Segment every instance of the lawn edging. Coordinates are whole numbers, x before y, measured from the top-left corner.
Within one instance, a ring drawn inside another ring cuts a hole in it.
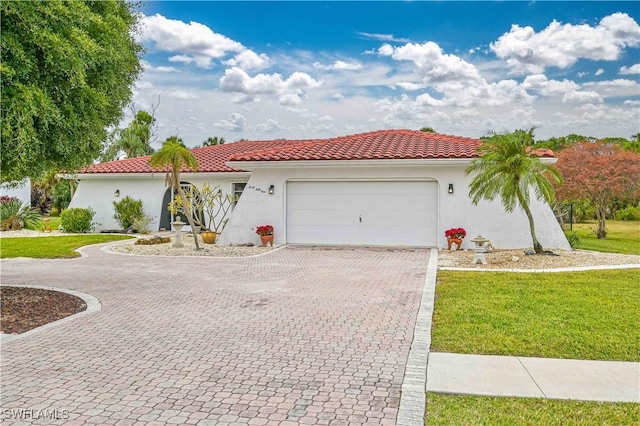
[[[33,335],[42,332],[90,314],[100,311],[102,306],[99,299],[91,295],[77,291],[52,286],[30,285],[18,285],[13,284],[5,286],[7,287],[35,288],[40,289],[54,291],[69,294],[77,297],[83,300],[87,306],[86,310],[30,330],[23,333],[15,334],[0,334],[0,342],[3,344],[16,340],[32,336]]]

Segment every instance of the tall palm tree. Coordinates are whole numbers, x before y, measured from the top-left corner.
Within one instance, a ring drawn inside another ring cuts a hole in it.
[[[563,182],[560,173],[553,167],[542,162],[529,148],[533,143],[533,129],[528,131],[518,130],[509,134],[497,134],[483,140],[483,144],[478,149],[480,157],[473,160],[471,164],[466,170],[467,175],[477,173],[471,182],[469,195],[475,205],[482,199],[493,200],[499,196],[506,212],[511,212],[518,206],[523,209],[528,219],[534,249],[536,253],[543,253],[543,248],[536,236],[534,220],[530,207],[530,193],[534,193],[537,199],[543,199],[550,203],[555,197],[554,189],[549,179],[553,179],[559,183]]]
[[[200,145],[203,147],[218,145],[221,145],[225,143],[225,141],[223,137],[219,137],[215,136],[216,137],[209,137]]]
[[[180,173],[183,168],[197,171],[198,163],[194,155],[185,147],[174,140],[176,137],[167,139],[160,150],[154,153],[149,160],[149,164],[154,167],[164,167],[169,166],[166,177],[166,183],[177,191],[182,200],[188,200],[180,183]],[[191,228],[196,247],[196,251],[200,250],[197,236],[195,230],[192,213],[189,204],[184,202],[184,209],[187,220]]]
[[[156,119],[145,111],[142,110],[137,112],[133,120],[128,127],[116,131],[117,138],[107,146],[107,148],[102,157],[102,161],[109,161],[117,159],[122,152],[126,158],[132,158],[151,154],[155,151],[151,145],[152,127]]]

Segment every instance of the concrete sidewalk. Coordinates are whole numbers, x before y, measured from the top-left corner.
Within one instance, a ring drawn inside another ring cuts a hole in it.
[[[539,397],[543,398],[617,402],[640,402],[640,362],[623,362],[521,357],[435,353],[429,353],[426,389],[431,392],[496,396]]]

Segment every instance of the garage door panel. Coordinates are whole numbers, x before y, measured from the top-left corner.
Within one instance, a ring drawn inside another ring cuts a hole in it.
[[[421,246],[437,246],[437,183],[424,181],[396,181],[392,182],[364,181],[353,181],[337,182],[287,182],[287,242],[302,244],[400,245]]]

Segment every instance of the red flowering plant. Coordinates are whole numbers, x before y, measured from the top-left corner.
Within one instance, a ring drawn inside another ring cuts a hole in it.
[[[269,225],[264,225],[262,226],[258,226],[256,230],[256,234],[261,235],[259,236],[273,235],[273,226]]]
[[[466,236],[466,232],[464,228],[452,228],[445,231],[445,236],[448,238],[453,238],[462,239]]]

